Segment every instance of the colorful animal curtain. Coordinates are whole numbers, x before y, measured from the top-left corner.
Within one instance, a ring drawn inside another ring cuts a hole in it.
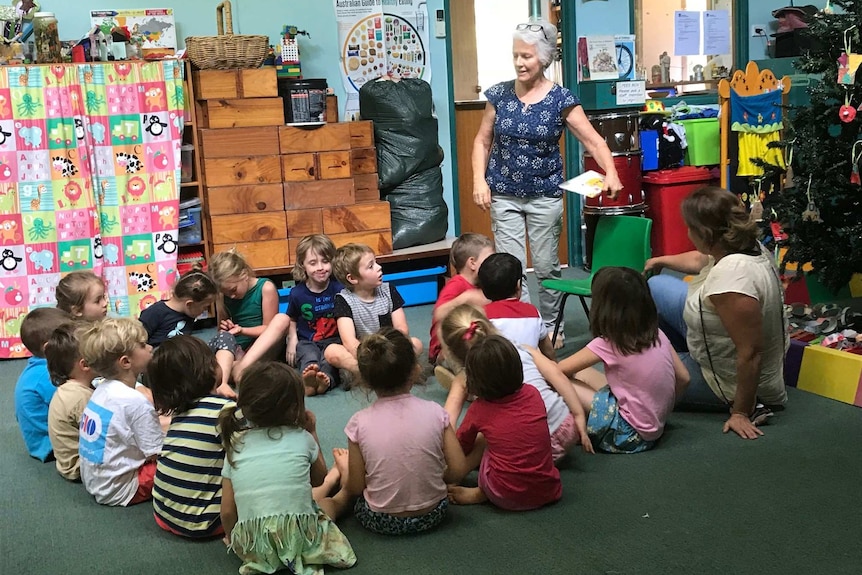
[[[176,276],[180,152],[184,122],[183,64],[175,60],[154,62],[126,62],[0,67],[0,321],[0,358],[28,356],[20,340],[20,323],[31,308],[55,305],[55,287],[63,275],[73,270],[91,270],[105,280],[111,315],[137,317],[141,309],[163,298]]]

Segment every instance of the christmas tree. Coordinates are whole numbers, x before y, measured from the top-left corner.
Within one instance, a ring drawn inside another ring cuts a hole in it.
[[[818,13],[803,33],[812,45],[795,63],[796,69],[811,74],[822,74],[822,79],[809,85],[810,106],[791,109],[790,139],[786,142],[790,166],[785,190],[770,195],[766,207],[782,225],[789,238],[784,242],[788,249],[784,262],[810,262],[822,283],[835,291],[847,284],[854,273],[862,273],[862,189],[859,184],[858,157],[852,158],[855,152],[862,156],[862,142],[854,148],[854,144],[862,135],[862,69],[856,78],[849,66],[860,64],[855,54],[862,54],[862,1],[833,0],[830,4],[836,8]]]

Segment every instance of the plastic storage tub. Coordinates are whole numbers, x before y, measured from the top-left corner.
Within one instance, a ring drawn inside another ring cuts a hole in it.
[[[659,135],[657,130],[641,130],[639,133],[640,143],[642,151],[642,171],[649,171],[658,169],[659,165]]]
[[[405,307],[437,302],[439,279],[447,270],[443,265],[431,268],[383,275],[383,281],[394,285],[404,300]]]
[[[194,159],[194,146],[191,144],[183,144],[181,147],[181,182],[191,182],[194,178],[194,171],[193,167]]]
[[[187,213],[184,209],[180,211],[178,244],[182,246],[196,244],[203,242],[202,233],[201,210],[199,206],[187,208]]]
[[[703,118],[699,119],[682,120],[677,122],[685,127],[687,146],[685,153],[685,166],[705,166],[716,165],[720,163],[720,146],[719,123],[718,118]]]
[[[678,254],[695,249],[687,234],[687,228],[683,220],[680,209],[681,203],[691,192],[711,182],[712,176],[709,169],[702,167],[683,166],[678,168],[659,170],[643,175],[643,187],[649,209],[648,215],[653,219],[651,235],[652,252],[653,256]]]

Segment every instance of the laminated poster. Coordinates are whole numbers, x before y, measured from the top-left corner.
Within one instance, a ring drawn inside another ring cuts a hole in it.
[[[426,0],[334,0],[344,87],[348,94],[357,92],[365,83],[387,75],[400,78],[420,78],[430,83],[429,23]]]
[[[91,27],[109,28],[114,27],[127,27],[132,35],[138,35],[143,38],[142,51],[142,57],[150,59],[158,59],[165,56],[171,56],[176,52],[177,48],[176,30],[173,9],[167,8],[153,9],[92,10],[90,13]]]

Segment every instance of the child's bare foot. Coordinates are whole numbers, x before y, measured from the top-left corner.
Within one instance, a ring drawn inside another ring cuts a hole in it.
[[[316,380],[316,394],[324,394],[329,390],[331,381],[328,375],[322,371],[317,371],[315,378]]]
[[[314,389],[316,393],[317,385],[316,376],[320,367],[316,364],[310,364],[301,372],[301,377],[306,390],[310,388]],[[310,395],[307,392],[306,395]]]
[[[487,498],[481,488],[477,487],[472,488],[454,485],[450,485],[448,488],[448,497],[450,502],[461,505],[465,505],[478,504],[486,502]]]
[[[348,472],[348,462],[349,460],[348,449],[344,448],[333,448],[332,452],[334,460],[334,465],[340,472],[342,483],[346,480]]]
[[[235,391],[231,388],[229,384],[223,382],[220,386],[216,388],[216,393],[221,396],[231,399],[236,399],[237,395]]]

